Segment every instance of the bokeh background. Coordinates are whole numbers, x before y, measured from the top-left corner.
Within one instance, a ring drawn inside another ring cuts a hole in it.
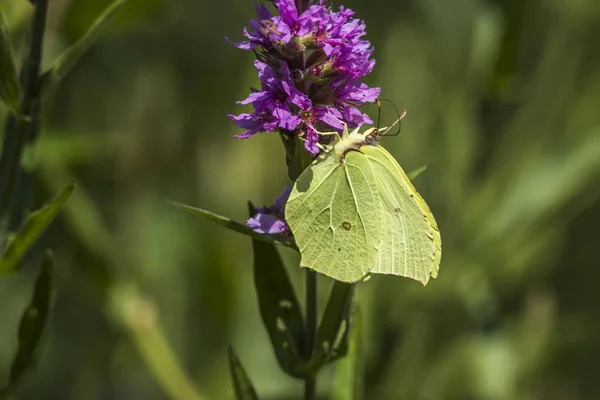
[[[382,140],[406,170],[430,164],[414,183],[432,208],[442,232],[443,252],[440,276],[425,288],[415,281],[379,276],[360,286],[358,293],[364,318],[365,399],[555,400],[600,399],[600,60],[600,3],[595,0],[560,1],[556,0],[344,0],[365,21],[378,63],[366,82],[382,87],[382,96],[408,111],[400,136]],[[224,36],[237,40],[254,11],[250,0],[132,0],[45,106],[43,135],[38,147],[31,206],[37,207],[67,183],[78,181],[78,189],[17,276],[0,281],[0,380],[5,380],[16,343],[19,317],[29,300],[43,247],[54,248],[57,260],[57,290],[54,309],[36,367],[17,392],[16,399],[233,399],[227,366],[227,345],[233,344],[263,399],[299,399],[302,385],[279,370],[260,319],[252,281],[251,240],[169,206],[169,199],[209,209],[241,221],[247,217],[247,201],[269,205],[287,182],[283,149],[276,134],[262,134],[245,141],[232,139],[240,131],[225,115],[246,110],[237,104],[257,82],[251,55],[225,43]],[[52,0],[44,63],[48,64],[82,34],[109,0]],[[0,0],[20,54],[24,52],[31,7],[26,0]],[[302,279],[294,253],[283,252],[301,298]],[[320,378],[319,391],[328,400],[336,369],[329,367]],[[331,281],[321,279],[322,306]],[[384,122],[396,117],[392,107],[383,109]]]

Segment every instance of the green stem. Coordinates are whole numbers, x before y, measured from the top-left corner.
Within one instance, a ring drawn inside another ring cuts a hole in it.
[[[27,141],[27,137],[31,127],[36,125],[39,114],[38,104],[40,91],[40,72],[42,57],[42,51],[48,11],[48,0],[38,0],[35,4],[35,12],[31,28],[31,44],[29,56],[26,63],[23,77],[24,93],[20,108],[21,114],[17,119],[13,129],[5,134],[13,136],[14,142],[14,147],[3,151],[1,163],[3,168],[0,174],[0,219],[10,207],[19,170],[24,147]]]
[[[312,356],[315,344],[317,327],[317,273],[308,269],[306,271],[306,322],[307,338],[305,358],[309,361]],[[305,379],[305,391],[304,400],[316,400],[316,376],[312,376]]]

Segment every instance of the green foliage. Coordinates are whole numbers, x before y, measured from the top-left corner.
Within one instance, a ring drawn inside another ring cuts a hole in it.
[[[237,400],[258,400],[258,397],[251,381],[234,351],[233,347],[230,346],[228,352],[229,363],[230,371]]]
[[[292,376],[299,378],[306,376],[306,369],[303,358],[305,344],[307,339],[304,323],[297,298],[284,265],[274,245],[257,239],[253,239],[254,266],[253,271],[255,288],[258,298],[261,316],[268,333],[279,364],[283,370]]]
[[[27,217],[21,228],[15,234],[9,242],[0,261],[0,277],[4,277],[13,273],[17,270],[23,258],[27,252],[56,216],[68,199],[73,191],[75,186],[71,184],[64,189],[57,197],[50,201],[44,206]]]
[[[19,346],[11,367],[8,386],[0,391],[0,399],[4,396],[8,396],[13,389],[17,386],[27,369],[32,368],[35,361],[35,355],[47,322],[51,307],[53,287],[53,280],[54,258],[53,253],[48,249],[45,254],[35,286],[32,299],[22,316],[18,334]]]
[[[0,97],[12,111],[15,115],[19,115],[19,103],[21,95],[21,87],[19,79],[11,41],[4,17],[0,9]]]
[[[83,54],[88,50],[119,11],[130,0],[115,0],[100,14],[82,37],[62,54],[53,64],[51,68],[43,75],[44,90],[49,90],[54,86],[58,84],[78,61]]]

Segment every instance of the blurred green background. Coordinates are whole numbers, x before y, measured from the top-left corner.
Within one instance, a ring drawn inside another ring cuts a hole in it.
[[[366,23],[378,65],[366,83],[382,87],[382,96],[408,111],[400,136],[382,140],[407,171],[429,163],[431,167],[414,182],[433,210],[443,235],[441,274],[425,288],[416,282],[394,277],[375,277],[358,289],[364,319],[365,399],[551,400],[600,398],[600,93],[600,3],[596,0],[451,0],[344,0]],[[279,370],[260,319],[251,276],[251,240],[184,213],[166,203],[170,199],[205,208],[239,220],[246,219],[246,201],[269,205],[287,182],[283,149],[276,134],[262,134],[245,141],[231,137],[240,131],[225,115],[247,110],[237,104],[257,82],[251,55],[225,43],[224,36],[237,40],[254,11],[250,0],[132,0],[45,106],[43,136],[38,146],[32,209],[75,179],[80,187],[17,276],[0,281],[0,379],[5,379],[16,346],[18,321],[30,297],[42,248],[53,247],[57,260],[57,290],[54,309],[36,368],[17,392],[17,399],[233,399],[227,365],[227,344],[233,344],[263,399],[299,399],[302,385]],[[78,38],[107,4],[109,0],[52,0],[45,53],[46,65]],[[32,8],[26,0],[0,0],[19,54],[23,55]],[[302,278],[295,255],[284,251],[294,283],[302,294]],[[319,380],[323,400],[328,398],[336,369],[329,367]],[[322,305],[331,281],[321,279]],[[391,108],[384,109],[384,122],[396,117]]]

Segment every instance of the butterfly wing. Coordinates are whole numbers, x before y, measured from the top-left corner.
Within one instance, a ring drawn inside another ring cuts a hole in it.
[[[351,151],[346,154],[344,162],[333,152],[313,162],[301,175],[295,184],[286,205],[286,220],[291,229],[301,254],[301,266],[309,268],[338,280],[346,282],[356,282],[362,279],[373,267],[377,261],[379,243],[385,231],[380,230],[383,216],[382,205],[379,197],[375,174],[372,165],[362,153]]]
[[[381,204],[383,211],[383,219],[381,230],[386,232],[379,249],[378,262],[370,273],[389,274],[398,275],[418,280],[425,285],[431,276],[436,278],[438,273],[441,259],[441,236],[435,220],[428,206],[416,190],[396,160],[382,146],[362,146],[361,150],[368,160],[374,170]]]

